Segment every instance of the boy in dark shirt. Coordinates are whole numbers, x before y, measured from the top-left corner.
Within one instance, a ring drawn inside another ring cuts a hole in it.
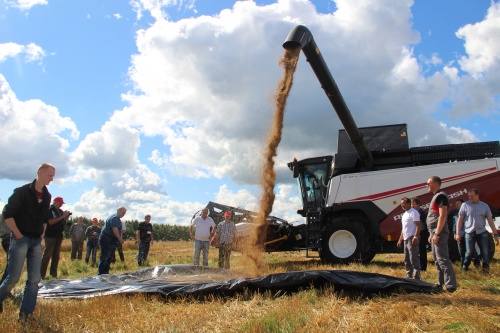
[[[90,262],[89,261],[90,255],[92,255],[92,265],[96,265],[96,256],[98,245],[98,241],[101,230],[102,229],[97,226],[98,222],[98,219],[94,217],[91,221],[92,223],[93,224],[86,229],[87,246],[87,250],[85,258],[86,263]]]
[[[150,223],[151,217],[149,214],[145,216],[145,221],[141,222],[138,227],[136,231],[136,238],[138,245],[138,249],[139,251],[137,257],[139,267],[144,264],[147,259],[149,252],[150,246],[153,242],[152,224]]]

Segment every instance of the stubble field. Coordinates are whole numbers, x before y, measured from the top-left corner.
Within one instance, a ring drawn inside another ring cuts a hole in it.
[[[61,299],[39,299],[35,313],[36,322],[28,327],[20,327],[17,320],[20,297],[26,276],[23,274],[22,280],[14,290],[14,296],[4,301],[4,313],[0,315],[0,332],[28,331],[41,332],[500,332],[500,259],[497,251],[488,276],[473,268],[465,274],[454,264],[460,288],[454,293],[428,294],[397,294],[386,296],[361,297],[337,292],[331,288],[307,290],[289,295],[253,294],[227,298],[208,296],[203,301],[191,299],[166,300],[156,296],[139,295],[127,296],[119,295],[90,298],[83,300]],[[377,255],[370,265],[330,266],[322,265],[318,258],[307,258],[303,252],[263,253],[262,257],[265,264],[260,275],[298,270],[341,269],[377,273],[400,277],[405,277],[402,254]],[[151,247],[149,265],[192,264],[193,243],[189,242],[158,242]],[[59,270],[59,278],[78,278],[96,276],[97,268],[80,261],[70,261],[69,256],[70,241],[63,242],[63,250]],[[136,250],[134,242],[127,242],[124,247],[125,263],[117,262],[111,268],[111,274],[129,272],[139,269],[135,260]],[[248,277],[248,264],[240,253],[232,253],[231,268],[238,276]],[[427,272],[423,272],[422,279],[431,283],[436,283],[436,272],[431,260]],[[217,268],[217,250],[211,247],[209,266]],[[5,266],[5,255],[0,258],[0,269]]]

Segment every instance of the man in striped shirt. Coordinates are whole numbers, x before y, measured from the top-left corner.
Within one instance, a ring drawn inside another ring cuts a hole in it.
[[[231,220],[231,212],[227,211],[224,214],[224,221],[219,223],[216,229],[216,233],[219,237],[219,268],[230,269],[230,258],[232,247],[233,242],[235,242],[237,238],[235,223]]]

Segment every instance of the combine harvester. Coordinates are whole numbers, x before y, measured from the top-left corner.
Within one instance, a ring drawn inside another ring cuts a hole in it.
[[[442,179],[442,188],[453,202],[458,199],[468,200],[467,191],[471,188],[478,188],[481,200],[489,204],[494,216],[499,216],[500,200],[500,146],[499,141],[417,147],[409,148],[407,126],[403,124],[358,128],[309,30],[300,24],[292,30],[283,45],[285,49],[301,48],[344,127],[339,131],[337,153],[333,156],[314,157],[287,163],[300,187],[303,207],[297,211],[307,222],[297,226],[275,217],[269,217],[269,227],[265,245],[265,251],[284,251],[302,249],[318,252],[321,259],[327,263],[370,262],[377,253],[399,253],[403,251],[396,246],[401,232],[400,216],[404,213],[399,203],[402,197],[418,197],[423,204],[422,208],[427,209],[432,196],[426,189],[426,180],[434,174]],[[248,234],[248,228],[255,213],[221,204],[220,210],[228,209],[234,212],[235,222],[244,222],[236,225],[240,234]],[[495,244],[490,236],[490,257],[494,254]],[[213,209],[218,204],[210,203],[212,217],[218,216]],[[452,235],[449,240],[451,249],[457,249]]]

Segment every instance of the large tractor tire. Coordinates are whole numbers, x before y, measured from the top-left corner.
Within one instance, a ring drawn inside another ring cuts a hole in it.
[[[367,251],[363,252],[363,248],[372,248],[365,246],[368,244],[363,244],[368,237],[366,237],[367,233],[362,223],[358,222],[354,219],[350,219],[343,217],[339,217],[332,220],[322,232],[321,237],[321,244],[320,257],[325,263],[334,264],[342,263],[343,264],[349,264],[353,262],[368,262],[373,259],[374,253]]]
[[[370,247],[370,249],[366,252],[362,254],[361,261],[363,264],[367,264],[371,262],[371,260],[375,257],[376,253],[376,251],[374,248]]]

